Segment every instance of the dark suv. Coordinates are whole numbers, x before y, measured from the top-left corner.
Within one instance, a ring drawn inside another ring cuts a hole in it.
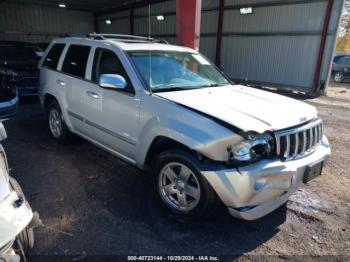
[[[350,55],[339,55],[334,57],[332,71],[333,78],[335,82],[340,83],[350,76]]]
[[[38,95],[39,80],[39,76],[38,63],[40,58],[35,52],[32,46],[26,43],[18,42],[0,42],[0,73],[2,82],[6,82],[6,85],[17,88],[19,96]]]

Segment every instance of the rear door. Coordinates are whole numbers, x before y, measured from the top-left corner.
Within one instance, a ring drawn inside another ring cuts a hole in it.
[[[64,94],[64,90],[60,85],[57,89],[57,84],[56,82],[59,76],[58,75],[57,70],[61,56],[63,52],[66,45],[63,43],[55,43],[50,49],[45,57],[41,62],[40,71],[40,91],[39,93],[43,102],[43,98],[44,92],[48,92],[55,96],[56,98],[60,98]]]
[[[61,72],[62,72],[56,80],[56,84],[65,90],[65,97],[67,112],[69,118],[72,125],[73,129],[79,132],[85,132],[84,118],[88,115],[84,108],[85,90],[85,86],[87,82],[86,77],[86,72],[89,55],[90,55],[91,47],[86,45],[71,44],[68,48],[62,65]]]

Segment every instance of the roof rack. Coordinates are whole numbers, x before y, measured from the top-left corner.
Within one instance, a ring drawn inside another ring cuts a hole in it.
[[[61,38],[69,37],[91,38],[95,40],[104,40],[111,39],[116,40],[121,42],[134,43],[158,43],[169,44],[168,42],[164,40],[156,39],[150,37],[138,36],[131,35],[115,34],[104,34],[90,33],[86,35],[87,34],[75,34],[67,33],[62,35],[58,37],[63,37]]]
[[[102,40],[111,39],[120,41],[124,42],[135,43],[146,43],[150,42],[155,43],[161,43],[168,44],[168,42],[164,40],[160,40],[149,37],[137,36],[132,35],[114,34],[101,34],[91,33],[87,35],[87,37],[92,38],[96,40]]]

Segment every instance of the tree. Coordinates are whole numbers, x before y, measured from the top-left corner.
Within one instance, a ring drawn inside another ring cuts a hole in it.
[[[350,54],[350,0],[345,0],[344,6],[340,23],[339,33],[337,42],[336,51],[337,54]]]

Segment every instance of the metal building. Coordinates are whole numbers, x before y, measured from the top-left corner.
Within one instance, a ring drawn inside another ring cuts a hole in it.
[[[302,91],[306,93],[322,93],[327,86],[340,16],[344,0],[201,0],[201,11],[200,51],[214,62],[231,78],[237,82]],[[115,7],[115,1],[109,0],[100,1],[94,0],[81,1],[75,0],[65,0],[66,8],[57,8],[57,1],[49,0],[4,0],[0,5],[0,39],[7,39],[40,42],[45,42],[56,36],[66,33],[84,33],[93,32],[146,35],[150,32],[153,37],[164,39],[171,43],[177,43],[177,23],[176,14],[177,8],[175,0],[158,0],[136,1],[129,0],[119,1]],[[151,16],[149,20],[149,8]]]

